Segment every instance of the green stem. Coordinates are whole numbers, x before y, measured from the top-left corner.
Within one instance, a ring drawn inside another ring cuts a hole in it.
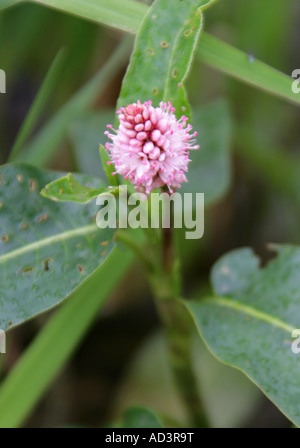
[[[153,240],[150,233],[146,232],[148,236],[148,246],[147,250],[143,247],[144,239],[139,239],[139,234],[136,230],[131,234],[130,230],[123,231],[119,231],[117,235],[117,240],[132,249],[138,256],[143,263],[154,295],[157,308],[161,321],[164,327],[169,354],[169,359],[174,378],[183,402],[187,410],[190,425],[194,427],[209,427],[208,423],[204,413],[198,390],[197,380],[194,374],[192,356],[192,334],[193,324],[191,319],[185,308],[177,299],[179,297],[178,264],[174,256],[173,233],[173,228],[162,229],[162,238],[157,243],[157,247],[153,247]],[[145,235],[141,232],[140,236]]]
[[[142,245],[143,241],[137,241],[138,233],[127,230],[118,232],[116,239],[129,247],[138,255],[144,266],[154,295],[157,308],[160,318],[165,330],[170,364],[174,377],[176,385],[187,410],[189,424],[193,427],[209,427],[208,422],[205,416],[198,390],[197,380],[193,368],[192,345],[192,335],[193,323],[185,308],[177,299],[180,295],[179,263],[175,256],[174,243],[174,228],[161,228],[161,238],[154,240],[150,228],[145,232],[147,236],[147,247]]]
[[[165,228],[162,230],[163,234],[163,267],[167,276],[171,275],[173,267],[174,261],[173,235],[172,228],[172,227],[168,228]]]
[[[152,281],[152,286],[156,301],[157,309],[164,328],[168,347],[170,365],[174,376],[174,379],[182,400],[186,407],[190,424],[194,427],[208,427],[209,425],[204,412],[193,367],[192,354],[192,322],[190,317],[182,305],[177,300],[178,295],[179,275],[178,264],[174,256],[173,232],[172,228],[162,229],[162,263],[157,265],[161,267],[160,272],[156,268]]]
[[[176,385],[187,411],[189,422],[192,427],[210,427],[205,415],[199,394],[197,381],[194,372],[192,358],[192,324],[191,319],[182,305],[173,298],[169,300],[161,300],[157,297],[156,304],[160,317],[165,329],[170,364]]]

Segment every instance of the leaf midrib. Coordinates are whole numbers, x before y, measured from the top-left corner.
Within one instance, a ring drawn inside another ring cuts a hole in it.
[[[256,318],[256,319],[270,324],[271,325],[281,329],[287,332],[291,335],[292,331],[296,328],[270,314],[264,312],[252,307],[238,301],[234,301],[230,298],[212,297],[205,299],[200,302],[196,302],[200,304],[200,305],[204,303],[213,303],[221,307],[225,307],[252,317]]]
[[[19,248],[0,256],[0,265],[11,259],[16,258],[20,256],[40,249],[43,247],[49,246],[58,242],[68,240],[74,238],[78,236],[82,236],[87,235],[96,231],[99,230],[96,224],[92,224],[85,226],[63,232],[34,242],[26,245],[23,247]]]

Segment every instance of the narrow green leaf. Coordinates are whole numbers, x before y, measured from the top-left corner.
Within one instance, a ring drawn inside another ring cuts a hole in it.
[[[33,103],[19,132],[10,154],[9,161],[14,161],[17,157],[20,150],[34,129],[43,112],[44,109],[47,104],[50,97],[53,93],[53,90],[60,74],[63,63],[65,59],[65,54],[63,49],[59,51],[52,64],[40,89],[40,90]]]
[[[121,43],[108,61],[94,77],[71,98],[65,106],[61,108],[59,112],[46,124],[32,141],[28,143],[20,155],[20,159],[36,166],[44,166],[51,158],[66,134],[70,125],[81,113],[89,108],[97,95],[104,91],[108,83],[114,75],[126,61],[128,57],[129,48],[131,47],[131,38],[125,38]]]
[[[156,0],[149,9],[143,21],[137,37],[134,50],[129,67],[123,82],[118,107],[125,106],[138,100],[142,102],[152,99],[155,106],[162,100],[168,101],[172,99],[177,107],[179,115],[189,113],[189,107],[187,102],[183,83],[189,70],[201,28],[201,7],[208,4],[210,0],[187,0],[183,2],[179,0],[173,0],[172,4],[167,0]]]
[[[115,287],[123,277],[128,267],[133,261],[132,252],[121,250],[116,247],[97,270],[73,292],[67,301],[52,317],[30,346],[4,381],[0,389],[0,427],[4,428],[20,426],[43,395],[51,383],[65,364],[78,345],[83,339],[88,329],[96,317],[98,312],[113,291]]]
[[[260,387],[265,394],[274,402],[289,419],[300,426],[300,377],[296,374],[299,370],[299,354],[292,352],[292,331],[300,325],[300,281],[299,277],[300,261],[300,248],[287,245],[273,245],[271,246],[279,255],[264,268],[259,267],[259,259],[248,249],[236,250],[221,258],[214,267],[212,273],[212,282],[216,296],[204,299],[198,302],[186,302],[198,328],[212,351],[220,360],[241,370]]]
[[[103,24],[129,32],[134,33],[136,30],[141,19],[147,11],[146,5],[134,0],[110,0],[109,2],[106,0],[53,0],[31,0],[31,2],[53,8],[66,13],[75,15],[84,19]],[[4,0],[7,1],[12,3],[12,0]]]
[[[41,187],[59,177],[61,173],[42,171],[26,165],[17,164],[15,165],[5,165],[0,168],[0,219],[1,223],[0,244],[0,328],[6,330],[20,324],[36,315],[57,305],[96,269],[113,247],[113,229],[100,230],[95,224],[95,217],[99,209],[94,201],[88,205],[68,204],[59,204],[44,198],[40,194]],[[103,187],[100,182],[88,176],[77,176],[82,184],[90,183],[91,187]]]
[[[198,55],[203,62],[229,75],[255,87],[266,91],[274,95],[278,96],[298,105],[300,104],[300,95],[292,92],[292,85],[293,79],[289,76],[279,71],[235,48],[206,33],[202,33],[198,47]]]
[[[41,194],[44,197],[52,200],[58,202],[72,202],[79,203],[83,204],[89,202],[100,195],[109,193],[114,195],[118,194],[118,188],[108,187],[97,188],[93,188],[86,186],[80,184],[74,177],[71,173],[70,173],[65,176],[53,181],[46,185],[44,189],[42,189]]]
[[[100,150],[99,150],[102,163],[102,166],[105,173],[106,174],[109,185],[116,186],[120,185],[119,184],[117,176],[113,174],[115,170],[113,164],[112,166],[111,161],[107,151],[103,145],[100,145]]]

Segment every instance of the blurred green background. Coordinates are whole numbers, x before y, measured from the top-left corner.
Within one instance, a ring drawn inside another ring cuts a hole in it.
[[[212,183],[211,203],[206,212],[204,239],[182,243],[185,294],[190,295],[208,288],[210,268],[216,259],[229,250],[243,246],[252,246],[265,262],[271,257],[265,246],[269,242],[299,243],[298,231],[300,183],[300,158],[298,152],[300,141],[299,108],[226,77],[196,60],[193,66],[187,86],[194,111],[194,127],[200,128],[199,144],[214,148],[216,153],[202,163],[211,168],[199,172]],[[1,164],[7,161],[19,129],[56,55],[63,48],[63,56],[52,91],[30,137],[19,154],[31,153],[30,162],[56,169],[102,175],[101,164],[98,158],[98,145],[105,142],[103,134],[106,123],[113,121],[115,105],[133,41],[129,41],[111,66],[105,65],[125,34],[38,6],[26,4],[6,10],[0,14],[0,68],[6,71],[8,93],[0,96]],[[132,404],[141,404],[169,415],[176,421],[184,418],[166,362],[165,348],[154,306],[140,267],[136,262],[71,360],[27,422],[27,426],[48,427],[73,423],[81,425],[103,425],[119,416],[122,410]],[[245,3],[239,0],[224,0],[217,3],[205,13],[205,30],[213,35],[288,74],[300,66],[300,4],[295,0],[254,0]],[[240,373],[217,362],[204,347],[195,353],[199,382],[213,426],[286,427],[291,425],[270,402]],[[49,316],[45,315],[12,331],[9,338],[8,354],[0,360],[0,377],[4,377]],[[108,70],[88,89],[87,84],[104,66]],[[191,177],[191,184],[197,174],[197,170]],[[216,132],[220,140],[213,140]],[[222,155],[217,152],[223,146]]]

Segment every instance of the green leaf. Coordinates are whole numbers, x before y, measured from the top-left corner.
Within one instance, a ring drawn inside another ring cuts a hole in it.
[[[187,97],[186,91],[184,86],[184,82],[190,70],[197,44],[203,24],[203,17],[199,8],[193,11],[180,30],[176,39],[169,64],[169,68],[166,80],[166,84],[163,99],[165,101],[170,101],[177,111],[180,116],[183,112],[186,116],[191,117],[191,112]]]
[[[114,247],[111,253],[89,278],[81,284],[70,296],[68,300],[55,313],[47,323],[27,350],[21,357],[3,383],[0,389],[0,427],[4,428],[20,426],[40,399],[81,341],[103,305],[123,277],[134,258],[131,252]]]
[[[145,408],[141,407],[133,407],[129,409],[124,413],[124,419],[123,417],[124,422],[122,426],[124,428],[136,428],[134,429],[143,428],[163,428],[162,424],[158,417],[151,411]]]
[[[189,153],[192,161],[189,165],[189,170],[187,174],[188,183],[182,185],[181,193],[205,193],[205,206],[209,206],[222,197],[227,192],[230,185],[231,178],[230,145],[232,130],[232,120],[228,103],[222,99],[214,102],[204,105],[193,110],[193,124],[194,128],[198,133],[197,141],[200,145],[200,149]]]
[[[113,165],[112,164],[109,156],[107,151],[103,145],[100,145],[100,150],[99,150],[102,163],[102,166],[107,178],[109,184],[113,186],[118,186],[119,184],[117,176],[113,174],[115,170]]]
[[[142,102],[152,100],[156,106],[161,100],[168,101],[172,99],[174,106],[178,108],[178,114],[189,114],[189,107],[187,102],[183,83],[189,70],[201,28],[201,7],[209,3],[209,0],[187,0],[183,2],[179,0],[173,0],[171,5],[170,0],[156,0],[150,8],[141,25],[136,41],[134,50],[129,67],[123,82],[118,107],[125,106],[138,100]]]
[[[241,370],[260,387],[263,391],[295,425],[300,425],[300,400],[299,356],[292,351],[292,330],[299,327],[300,317],[300,248],[287,245],[271,245],[278,253],[277,258],[273,260],[264,268],[260,268],[258,259],[250,249],[240,249],[226,255],[217,262],[212,271],[212,282],[216,296],[204,299],[198,302],[186,302],[198,328],[211,350],[220,360]]]
[[[300,104],[300,96],[292,92],[292,85],[293,79],[289,76],[283,73],[247,54],[229,45],[206,33],[202,33],[199,41],[198,50],[198,55],[202,61],[216,69],[255,87],[266,91],[272,94],[280,97],[298,105]]]
[[[58,0],[31,0],[31,2],[57,9],[57,10],[78,16],[85,19],[98,23],[102,23],[109,26],[133,33],[136,29],[141,18],[143,17],[147,10],[146,5],[134,0],[110,0],[109,2],[106,0]]]
[[[42,114],[48,102],[50,95],[53,95],[53,90],[57,81],[59,75],[61,71],[62,66],[65,59],[65,53],[63,49],[58,52],[51,66],[41,87],[39,92],[34,101],[19,132],[10,154],[9,157],[9,161],[14,161],[16,158],[21,148],[24,144],[36,125]]]
[[[74,204],[57,204],[40,196],[40,188],[62,174],[44,171],[25,165],[3,165],[0,169],[0,216],[1,224],[0,247],[0,269],[1,273],[0,296],[0,327],[4,330],[11,328],[56,305],[92,273],[110,251],[113,245],[113,233],[111,229],[99,230],[94,222],[98,208],[94,202],[85,206]],[[90,182],[92,187],[101,187],[100,182],[87,176],[78,176],[82,183]]]
[[[118,194],[118,188],[109,187],[97,188],[92,188],[88,186],[81,185],[74,177],[74,176],[70,173],[65,176],[53,181],[46,185],[44,189],[42,189],[41,194],[44,197],[52,200],[58,202],[66,202],[66,201],[84,204],[98,197],[99,195],[108,193],[113,194]]]

